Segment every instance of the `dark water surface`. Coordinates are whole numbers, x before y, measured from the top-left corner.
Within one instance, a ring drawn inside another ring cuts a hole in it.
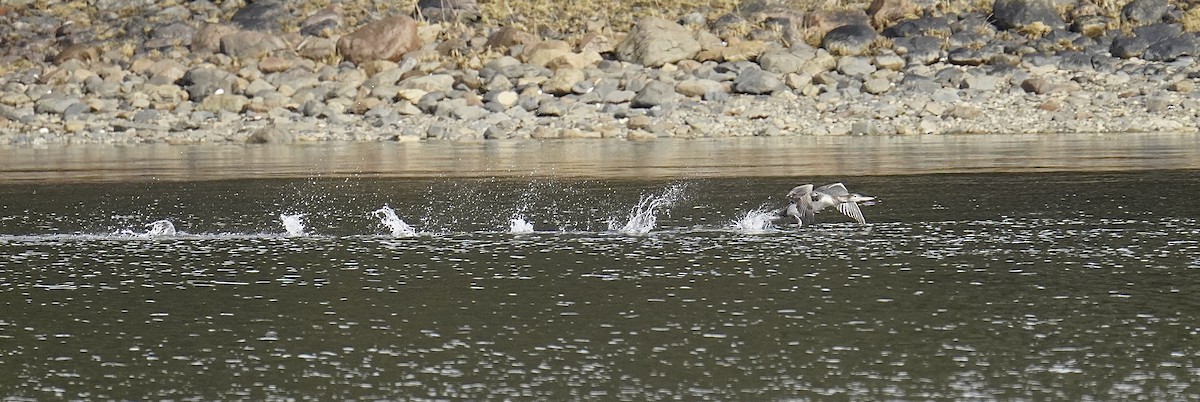
[[[318,178],[227,179],[200,181],[10,181],[0,186],[0,346],[0,394],[17,399],[361,399],[732,400],[831,399],[1182,400],[1200,398],[1200,262],[1200,169],[1145,170],[1115,172],[904,174],[835,174],[806,177],[812,182],[844,181],[852,190],[880,197],[879,204],[862,208],[871,225],[863,229],[833,211],[822,211],[816,227],[744,230],[732,224],[762,206],[777,207],[797,178],[767,176],[612,178],[532,177],[411,178],[325,174]],[[644,235],[620,233],[640,199],[678,195],[655,213],[658,222]],[[395,238],[372,212],[387,204],[420,235]],[[279,214],[304,214],[305,235],[288,236]],[[175,235],[146,235],[148,222],[172,221]],[[510,217],[532,220],[535,233],[510,233]]]

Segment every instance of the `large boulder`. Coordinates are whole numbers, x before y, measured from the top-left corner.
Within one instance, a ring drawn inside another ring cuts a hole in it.
[[[992,16],[994,24],[1001,29],[1028,29],[1032,24],[1039,23],[1050,29],[1057,28],[1061,29],[1066,27],[1065,21],[1056,9],[1054,0],[997,0],[993,3]]]
[[[408,16],[394,16],[367,24],[350,34],[344,36],[338,40],[337,45],[338,52],[348,60],[357,64],[373,60],[380,60],[399,61],[404,55],[421,47],[421,41],[417,32],[417,22]]]
[[[661,18],[651,17],[640,20],[628,34],[625,39],[616,45],[616,52],[619,59],[624,61],[641,64],[648,67],[660,67],[665,64],[672,63],[691,58],[701,51],[701,46],[691,31],[678,24]]]

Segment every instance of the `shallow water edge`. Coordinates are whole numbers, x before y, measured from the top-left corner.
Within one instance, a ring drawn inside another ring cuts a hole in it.
[[[79,145],[39,148],[0,147],[0,183],[27,182],[187,181],[243,178],[350,177],[564,177],[601,179],[814,176],[862,176],[947,173],[1162,170],[1200,168],[1200,134],[1158,133],[1124,133],[1120,134],[1082,134],[906,136],[764,137],[705,140],[665,140],[642,142],[589,141],[496,141],[465,143],[431,141],[410,143],[330,143],[259,145]]]

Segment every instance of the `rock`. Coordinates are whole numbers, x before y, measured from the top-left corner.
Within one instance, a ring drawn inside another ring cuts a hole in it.
[[[876,68],[865,57],[859,57],[847,56],[847,57],[838,58],[836,70],[843,75],[851,77],[864,77],[871,73],[875,72]]]
[[[1033,77],[1024,80],[1020,83],[1021,88],[1027,92],[1038,94],[1046,94],[1058,91],[1060,86],[1044,78],[1038,77]]]
[[[646,131],[640,130],[630,130],[626,136],[626,139],[630,141],[653,141],[657,140],[657,135]]]
[[[870,78],[863,82],[863,91],[874,95],[878,95],[888,91],[891,87],[891,81],[883,78]]]
[[[731,38],[726,46],[718,47],[702,51],[695,56],[696,60],[705,61],[732,62],[752,60],[757,59],[767,47],[765,42],[754,40],[750,40],[742,41],[735,38]]]
[[[191,44],[194,36],[197,29],[188,23],[178,21],[157,26],[151,30],[148,36],[148,40],[144,44],[146,48],[164,50],[175,47],[183,47]]]
[[[275,125],[268,125],[257,130],[248,136],[245,140],[246,143],[251,144],[265,144],[272,143],[291,142],[292,136],[289,132]]]
[[[89,62],[99,60],[100,51],[97,47],[85,44],[76,44],[65,47],[53,60],[53,64],[60,65],[69,60],[77,60],[85,62]]]
[[[1083,16],[1072,21],[1070,31],[1079,33],[1085,36],[1095,38],[1103,35],[1108,29],[1110,22],[1109,18],[1099,15],[1093,15],[1089,16]]]
[[[307,59],[321,61],[328,60],[337,54],[336,44],[331,40],[321,37],[309,37],[299,44],[296,52],[299,56]]]
[[[572,54],[571,46],[564,41],[556,40],[546,40],[527,45],[521,55],[521,60],[526,63],[541,67],[545,67],[553,60],[568,55]]]
[[[454,117],[461,120],[477,120],[487,115],[488,111],[479,106],[469,105],[459,105],[452,110],[450,114]]]
[[[871,24],[870,19],[861,7],[857,9],[822,9],[811,12],[804,16],[803,21],[803,25],[804,35],[809,37],[822,38],[834,30],[840,27],[854,25],[869,27]]]
[[[189,70],[181,80],[185,89],[188,93],[190,99],[194,102],[199,102],[210,95],[219,94],[227,94],[231,93],[237,77],[230,73],[215,67],[207,66],[203,66]]]
[[[291,66],[291,62],[286,59],[278,57],[271,56],[262,58],[258,64],[258,69],[262,72],[267,74],[281,72],[288,70]]]
[[[987,59],[981,51],[975,49],[965,48],[957,48],[947,53],[947,62],[955,65],[966,66],[978,66],[986,63]]]
[[[178,61],[171,59],[164,59],[153,62],[144,71],[149,77],[151,82],[163,84],[174,83],[185,77],[188,70],[186,66]]]
[[[999,88],[1001,80],[999,77],[988,75],[973,75],[965,78],[962,82],[962,88],[983,91],[994,91]]]
[[[880,28],[891,25],[894,22],[904,19],[916,16],[919,12],[918,6],[911,0],[874,0],[868,7],[866,12],[873,25]]]
[[[674,100],[676,93],[672,85],[662,81],[655,80],[648,83],[630,100],[630,106],[636,108],[649,108],[666,104]]]
[[[640,20],[616,47],[616,53],[618,58],[623,61],[641,64],[648,67],[659,67],[695,56],[701,49],[699,42],[695,40],[691,31],[673,22],[655,17],[648,17]]]
[[[1120,14],[1122,22],[1137,26],[1160,22],[1162,21],[1169,8],[1167,0],[1133,0],[1126,4],[1121,10]]]
[[[1200,45],[1194,35],[1181,35],[1153,43],[1143,53],[1142,58],[1148,61],[1173,61],[1184,56],[1195,56],[1200,55]]]
[[[450,22],[461,22],[477,20],[480,16],[479,9],[476,0],[418,0],[417,9],[421,11],[421,16],[433,23]]]
[[[1181,93],[1191,93],[1195,88],[1195,84],[1192,80],[1188,79],[1184,79],[1173,83],[1168,86],[1168,90]]]
[[[758,62],[762,69],[766,71],[782,75],[798,72],[807,60],[799,53],[782,50],[767,51],[758,57]]]
[[[404,55],[421,47],[421,42],[417,32],[417,22],[411,18],[406,16],[395,16],[369,23],[350,34],[341,37],[337,43],[338,52],[348,60],[356,64],[372,60],[380,60],[399,61]]]
[[[1109,50],[1114,57],[1126,58],[1141,57],[1149,47],[1151,43],[1147,38],[1133,35],[1122,35],[1117,37],[1113,40]]]
[[[726,92],[724,85],[717,81],[706,79],[689,79],[679,82],[675,87],[675,91],[683,95],[691,97],[698,97],[702,98],[711,93],[722,92]]]
[[[568,104],[560,100],[552,100],[540,103],[537,109],[537,114],[540,116],[562,116],[568,113],[570,109]]]
[[[526,45],[534,42],[538,39],[533,35],[516,28],[506,26],[499,29],[495,32],[491,34],[485,44],[485,48],[498,50],[503,52],[512,47],[519,45]]]
[[[896,39],[893,44],[893,49],[900,55],[904,57],[907,64],[912,65],[927,65],[935,63],[941,60],[943,56],[942,45],[944,41],[938,38],[930,36],[916,36]]]
[[[194,52],[203,53],[214,52],[220,49],[221,38],[227,35],[239,31],[236,27],[220,24],[206,24],[198,30],[192,37],[191,50]]]
[[[953,32],[947,17],[941,16],[924,16],[919,18],[903,20],[891,27],[884,30],[883,35],[891,38],[925,36],[931,36],[943,38],[950,36]]]
[[[489,103],[493,102],[503,107],[503,109],[508,109],[516,105],[519,99],[518,95],[515,91],[507,90],[496,91],[485,94],[484,93],[483,100]]]
[[[559,96],[565,95],[573,93],[573,87],[578,83],[584,80],[585,76],[583,71],[575,69],[560,69],[549,79],[541,83],[541,87],[544,92],[552,95]]]
[[[259,58],[273,53],[278,50],[288,48],[287,43],[280,37],[272,34],[254,31],[238,31],[221,37],[220,42],[220,51],[234,58],[245,59]]]
[[[160,112],[155,109],[144,109],[140,110],[133,115],[132,120],[134,123],[145,124],[151,124],[156,123],[160,116]]]
[[[758,68],[747,68],[740,73],[734,81],[733,88],[735,92],[749,94],[769,94],[778,90],[787,88],[778,77],[771,73],[762,70]]]
[[[300,34],[306,36],[330,37],[334,33],[341,24],[343,20],[343,10],[336,4],[330,4],[330,5],[308,17],[300,23]]]
[[[259,31],[278,32],[281,28],[281,20],[289,15],[287,11],[281,3],[275,0],[257,0],[247,4],[234,13],[230,20],[231,23],[244,29]]]
[[[399,86],[403,89],[417,89],[429,92],[448,92],[453,89],[454,77],[447,74],[431,74],[433,75],[420,76],[408,78],[399,82]]]
[[[1002,29],[1027,29],[1035,23],[1040,23],[1051,29],[1060,29],[1065,28],[1065,23],[1055,7],[1055,0],[997,0],[993,3],[992,12],[992,19],[995,25]]]
[[[874,29],[869,26],[856,24],[842,26],[829,31],[822,40],[821,47],[825,49],[834,55],[862,55],[867,51],[878,36]]]
[[[219,94],[206,97],[200,103],[199,110],[217,113],[224,111],[234,113],[241,113],[249,102],[249,99],[239,95],[225,94]]]
[[[899,71],[904,68],[905,62],[903,58],[891,52],[883,52],[876,55],[873,62],[876,68],[893,71]]]

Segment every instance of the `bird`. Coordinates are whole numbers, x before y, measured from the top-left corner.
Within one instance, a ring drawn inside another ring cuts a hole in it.
[[[816,210],[813,203],[813,184],[805,184],[794,187],[787,195],[790,201],[785,211],[786,216],[796,219],[798,227],[802,227],[807,224],[811,225],[815,220],[815,214]]]
[[[836,208],[841,213],[855,220],[860,224],[866,224],[858,203],[872,201],[876,198],[849,192],[843,183],[838,182],[821,186],[811,190],[811,199],[808,201],[814,214],[825,208],[832,206]]]

